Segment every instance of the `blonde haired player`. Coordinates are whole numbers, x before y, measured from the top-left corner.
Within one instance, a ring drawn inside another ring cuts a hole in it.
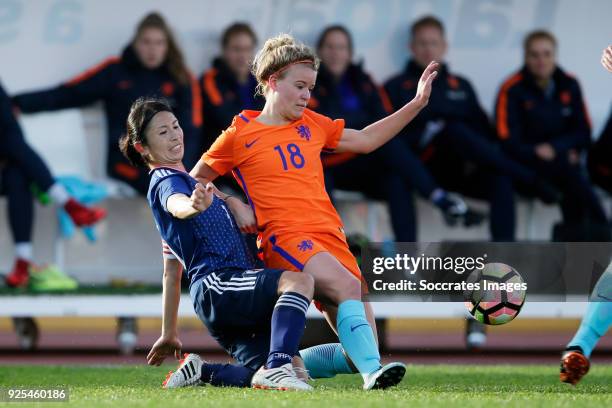
[[[261,235],[261,246],[267,267],[289,269],[310,274],[315,278],[315,296],[323,313],[337,334],[344,349],[364,379],[364,389],[383,388],[397,384],[403,377],[406,367],[400,363],[392,363],[382,367],[374,332],[375,325],[371,306],[361,302],[361,273],[347,245],[341,221],[325,190],[320,155],[322,151],[369,153],[391,139],[413,119],[427,103],[438,64],[434,62],[428,66],[420,80],[415,98],[396,112],[360,130],[346,129],[343,120],[333,120],[306,108],[316,80],[319,62],[313,50],[286,34],[282,34],[267,41],[254,59],[252,70],[258,82],[258,88],[267,100],[262,111],[243,111],[235,116],[231,126],[222,133],[190,173],[203,184],[231,171],[242,187],[254,212],[255,221],[241,224],[243,231],[254,232],[255,226]]]

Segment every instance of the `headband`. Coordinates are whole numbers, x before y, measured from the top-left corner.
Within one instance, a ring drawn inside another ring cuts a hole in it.
[[[270,75],[269,78],[273,76],[277,76],[284,71],[294,65],[306,63],[315,64],[314,60],[310,59],[303,59],[305,60],[301,60],[293,62],[279,69]]]

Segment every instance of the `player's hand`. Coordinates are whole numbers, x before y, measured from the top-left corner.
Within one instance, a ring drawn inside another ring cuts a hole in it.
[[[601,60],[602,65],[610,72],[612,72],[612,45],[609,46],[603,50],[603,52]]]
[[[240,200],[234,197],[233,198],[227,199],[226,203],[230,209],[236,221],[237,225],[241,232],[246,233],[257,233],[257,226],[255,216],[253,211],[251,207]]]
[[[171,336],[161,336],[155,343],[147,356],[147,361],[148,365],[160,366],[166,357],[174,355],[175,359],[181,359],[181,354],[182,344],[176,335]]]
[[[535,154],[541,159],[545,161],[553,161],[556,156],[556,152],[553,146],[548,143],[542,143],[535,146]]]
[[[424,108],[428,103],[429,98],[431,94],[433,80],[435,79],[438,73],[437,70],[439,67],[439,63],[432,61],[426,68],[420,77],[419,82],[417,87],[417,91],[414,99]]]
[[[194,189],[190,198],[192,207],[199,212],[203,212],[205,210],[211,205],[213,198],[214,193],[213,192],[214,188],[212,183],[207,183],[205,188],[201,183],[197,183]]]

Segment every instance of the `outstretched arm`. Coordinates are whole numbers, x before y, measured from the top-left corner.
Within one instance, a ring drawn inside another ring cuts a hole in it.
[[[211,205],[215,188],[211,183],[207,183],[205,188],[199,183],[197,183],[190,197],[184,194],[174,194],[167,198],[166,209],[176,218],[181,219],[188,219],[193,217],[204,211]]]
[[[413,100],[412,100],[394,113],[374,123],[361,130],[349,129],[345,129],[335,150],[337,152],[370,153],[388,141],[400,132],[427,104],[431,93],[432,83],[436,76],[439,64],[432,61],[424,71],[419,81],[416,94]]]
[[[147,364],[159,366],[163,362],[166,357],[174,355],[178,359],[180,359],[182,344],[178,337],[177,326],[178,310],[180,299],[180,287],[182,271],[182,267],[178,260],[174,259],[164,259],[163,298],[162,333],[160,337],[155,343],[147,356]]]
[[[81,74],[58,86],[44,90],[22,93],[14,96],[12,100],[14,105],[18,107],[23,113],[32,113],[44,111],[49,111],[86,106],[106,97],[117,87],[116,80],[112,73],[115,72],[115,68],[120,61],[116,58],[110,58],[100,64],[89,69]]]

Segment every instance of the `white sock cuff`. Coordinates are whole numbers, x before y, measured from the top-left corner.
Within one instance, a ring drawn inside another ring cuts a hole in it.
[[[31,261],[33,257],[33,246],[31,242],[18,242],[20,243],[15,243],[15,253],[16,257],[27,261]]]
[[[54,203],[60,206],[64,206],[68,202],[71,197],[63,185],[57,182],[56,182],[49,188],[48,192]]]

